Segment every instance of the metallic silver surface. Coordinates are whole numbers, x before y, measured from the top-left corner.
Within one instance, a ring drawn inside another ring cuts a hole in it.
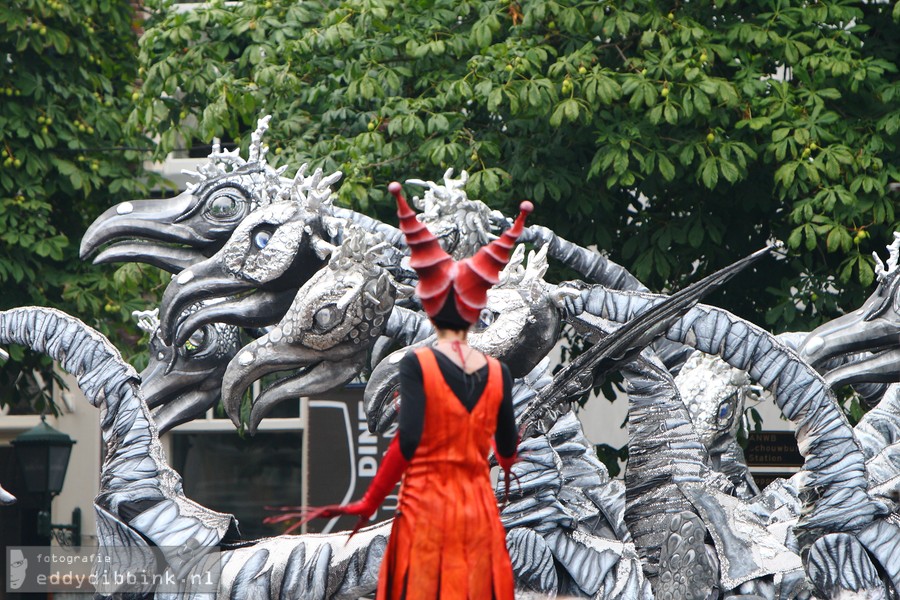
[[[761,389],[752,384],[746,372],[731,367],[719,358],[695,351],[685,363],[674,380],[689,414],[692,426],[709,455],[711,468],[726,475],[734,487],[733,493],[744,499],[754,498],[759,492],[745,462],[742,449],[737,440],[737,432],[747,404],[759,402]]]
[[[202,300],[227,297],[258,290],[271,293],[297,289],[323,266],[324,256],[316,243],[324,236],[321,218],[298,203],[276,203],[253,212],[241,222],[223,247],[210,258],[192,265],[179,273],[167,287],[162,299],[160,319],[163,338],[167,343],[183,344],[192,332],[181,324],[179,317],[191,305]],[[205,323],[196,319],[196,315],[209,312],[202,309],[195,312],[194,327]],[[232,324],[245,325],[240,319],[231,319]]]
[[[807,530],[813,538],[824,532],[855,530],[887,512],[886,506],[868,495],[864,459],[858,443],[824,380],[792,351],[763,330],[728,313],[708,306],[701,305],[692,309],[665,333],[668,339],[686,344],[706,353],[719,355],[731,366],[748,372],[752,380],[772,391],[775,401],[785,416],[796,424],[800,452],[806,459],[803,481],[805,499],[808,509],[798,527]],[[616,322],[623,322],[660,299],[652,295],[612,291],[594,286],[581,292],[585,311]]]
[[[157,546],[189,550],[183,553],[172,551],[165,555],[173,572],[187,567],[184,557],[192,556],[191,548],[221,548],[224,565],[217,598],[291,598],[354,599],[374,591],[390,521],[367,528],[348,541],[348,534],[285,536],[241,543],[238,548],[227,550],[230,544],[239,540],[235,518],[203,507],[184,496],[180,476],[168,466],[146,403],[142,399],[137,372],[123,361],[117,350],[100,334],[72,317],[53,309],[28,307],[0,312],[0,344],[18,343],[59,360],[63,368],[77,377],[79,386],[93,406],[100,408],[101,426],[106,455],[101,474],[101,490],[95,501],[100,547],[115,548],[117,552],[129,547]]]
[[[150,334],[149,360],[147,366],[140,374],[145,401],[152,410],[152,417],[161,434],[180,424],[202,416],[220,400],[221,381],[228,363],[241,346],[240,331],[235,327],[220,323],[207,324],[196,330],[184,345],[175,347],[165,345],[160,336],[158,309],[151,311],[134,311],[133,316],[139,320],[139,327]],[[198,308],[198,306],[189,308],[188,313]]]
[[[284,169],[274,169],[266,163],[267,147],[261,143],[271,117],[265,116],[258,120],[257,130],[253,133],[248,159],[244,160],[237,151],[222,151],[218,143],[214,145],[207,162],[191,174],[194,180],[185,192],[172,199],[128,201],[112,207],[96,219],[82,238],[80,253],[83,260],[107,243],[113,243],[94,258],[95,263],[135,261],[148,263],[176,273],[208,255],[222,245],[242,219],[262,205],[292,200],[292,186],[300,189],[303,185],[282,177]],[[296,195],[307,190],[297,190]]]
[[[900,349],[897,344],[900,333],[900,272],[897,265],[900,254],[900,232],[894,234],[894,241],[888,249],[889,255],[886,266],[875,254],[878,285],[875,291],[859,309],[824,324],[809,334],[799,349],[799,356],[822,371],[829,359],[840,356],[853,355],[851,360],[847,360],[835,368],[828,369],[824,376],[832,388],[861,382],[872,383],[888,383],[900,380]]]
[[[323,393],[345,384],[358,374],[365,364],[368,352],[384,330],[388,316],[394,307],[395,291],[389,275],[376,261],[378,254],[372,250],[372,236],[356,229],[342,245],[333,250],[327,266],[314,274],[300,289],[291,306],[277,326],[240,350],[228,365],[222,384],[222,397],[224,408],[236,425],[240,425],[240,404],[244,391],[257,379],[274,372],[301,369],[297,374],[288,376],[267,387],[260,396],[254,399],[250,414],[249,428],[252,433],[267,412],[278,403],[284,400]]]
[[[856,538],[847,534],[828,534],[816,540],[809,551],[807,570],[811,581],[816,591],[824,597],[853,597],[868,600],[887,600],[888,594],[876,568],[872,563],[865,548]]]
[[[534,224],[521,239],[539,247],[525,262],[524,247],[517,248],[470,339],[473,346],[508,362],[515,377],[515,410],[525,432],[511,497],[502,514],[520,593],[627,599],[642,598],[897,598],[900,564],[895,548],[900,535],[900,386],[887,385],[900,380],[900,233],[877,268],[878,288],[860,309],[810,332],[780,339],[720,309],[696,304],[699,290],[672,299],[651,293],[632,275],[597,251],[573,244]],[[142,383],[103,338],[64,314],[36,309],[0,313],[0,343],[21,340],[62,360],[101,411],[107,452],[97,504],[99,536],[108,545],[187,544],[221,547],[226,564],[220,598],[354,598],[372,593],[390,523],[373,526],[347,542],[346,536],[285,536],[233,546],[239,535],[233,517],[205,509],[184,497],[178,475],[166,466],[157,432],[197,415],[215,402],[220,377],[222,401],[237,424],[243,391],[264,374],[285,373],[255,400],[249,415],[251,432],[278,401],[328,390],[372,367],[364,402],[371,430],[383,430],[396,418],[397,362],[411,348],[432,342],[433,330],[410,294],[416,275],[409,269],[403,237],[394,226],[331,204],[331,187],[340,176],[299,170],[292,180],[266,164],[263,140],[269,117],[262,118],[253,136],[248,158],[215,147],[190,190],[173,200],[124,202],[101,215],[82,240],[82,256],[99,252],[95,262],[146,261],[177,273],[163,296],[158,320],[142,315],[152,333],[152,359]],[[470,255],[510,222],[464,192],[467,174],[447,170],[441,182],[408,180],[426,191],[413,201],[446,250],[458,259]],[[739,417],[763,387],[794,426],[805,465],[799,475],[757,490],[735,438]],[[629,459],[624,482],[610,479],[570,407],[609,368],[623,372],[629,397]],[[598,349],[551,375],[547,358],[565,321]],[[879,405],[853,429],[838,408],[830,386],[853,384]],[[577,272],[584,280],[551,285],[545,279],[548,257]],[[238,327],[252,328],[256,339],[239,349]],[[154,424],[142,395],[155,407]]]
[[[468,199],[464,187],[468,179],[468,172],[462,171],[459,179],[452,179],[453,169],[451,168],[444,173],[442,185],[429,181],[414,179],[407,180],[407,184],[419,185],[427,188],[422,198],[416,196],[412,198],[412,203],[420,212],[418,217],[438,239],[443,249],[457,261],[472,256],[476,251],[494,238],[490,231],[492,210],[481,201]]]
[[[547,433],[523,440],[519,448],[519,461],[511,469],[516,481],[510,492],[510,502],[501,510],[501,519],[510,534],[523,528],[534,533],[528,535],[531,548],[546,548],[552,557],[558,581],[556,593],[578,597],[627,598],[649,598],[653,595],[642,571],[636,548],[623,521],[625,488],[620,481],[612,480],[584,435],[579,421],[572,412],[565,412]],[[539,399],[539,390],[553,382],[549,370],[549,361],[545,359],[514,388],[513,397],[517,417],[521,417],[528,405]],[[546,573],[547,565],[545,553],[536,549],[530,551],[536,562],[530,564],[523,560],[518,547],[512,547],[516,556],[517,578],[526,589],[549,585],[549,576],[542,577],[535,583],[536,573]],[[511,539],[522,542],[519,534]]]
[[[16,498],[11,494],[0,486],[0,505],[10,505],[16,503]]]

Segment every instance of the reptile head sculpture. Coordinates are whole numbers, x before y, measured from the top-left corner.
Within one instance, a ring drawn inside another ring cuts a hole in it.
[[[561,317],[549,293],[550,286],[544,282],[543,277],[548,267],[546,246],[529,254],[527,267],[523,267],[526,249],[520,244],[514,251],[509,263],[500,274],[500,283],[488,291],[488,303],[470,332],[470,342],[472,346],[508,364],[512,377],[524,377],[547,355],[556,343],[561,325]]]
[[[222,248],[211,257],[180,272],[167,287],[161,303],[160,323],[163,340],[168,344],[182,345],[196,329],[205,324],[218,321],[244,327],[260,327],[277,323],[287,310],[298,288],[323,266],[326,249],[323,245],[323,227],[319,214],[301,203],[288,202],[271,204],[253,212],[242,221]],[[183,318],[182,314],[190,305],[214,298],[229,299],[225,302],[207,305]]]
[[[746,403],[759,400],[761,389],[753,384],[745,372],[730,366],[716,357],[697,352],[692,355],[682,368],[675,380],[690,415],[693,427],[703,445],[709,449],[715,448],[725,440],[733,440],[737,434]]]
[[[261,141],[271,117],[267,116],[260,119],[253,135],[248,160],[243,159],[237,150],[224,152],[216,142],[206,163],[200,166],[196,172],[188,172],[194,179],[186,191],[173,198],[127,201],[112,207],[98,217],[83,236],[80,249],[81,259],[86,259],[106,244],[111,244],[94,257],[94,263],[143,262],[176,273],[211,255],[223,245],[241,221],[252,211],[270,204],[290,200],[292,181],[281,176],[285,168],[273,169],[265,160],[267,149]]]
[[[295,371],[270,385],[251,403],[249,428],[252,433],[266,413],[281,400],[322,393],[345,384],[358,374],[365,364],[369,350],[384,329],[396,295],[390,275],[377,263],[378,247],[370,241],[371,235],[359,231],[349,234],[341,246],[333,249],[327,266],[316,273],[301,287],[289,309],[279,323],[265,335],[241,349],[228,366],[222,385],[222,396],[225,409],[234,422],[239,426],[241,401],[244,391],[255,381],[266,375],[277,372]]]
[[[175,347],[165,345],[159,334],[158,308],[150,311],[137,311],[133,314],[138,320],[138,326],[150,334],[150,348],[148,365],[141,373],[142,387],[146,403],[152,410],[152,415],[160,434],[180,424],[200,417],[220,400],[221,379],[229,362],[241,347],[239,328],[220,323],[207,324],[196,330],[183,345]],[[190,307],[189,312],[201,307]]]
[[[527,267],[523,267],[525,248],[520,245],[514,251],[509,262],[499,275],[499,283],[487,292],[487,304],[469,333],[469,342],[473,348],[504,361],[508,366],[513,377],[525,377],[555,346],[561,321],[560,314],[549,293],[550,287],[542,280],[547,268],[546,247],[530,253]],[[370,431],[384,432],[394,422],[399,406],[395,400],[399,391],[399,361],[413,347],[430,343],[436,338],[431,336],[411,346],[396,351],[387,357],[374,368],[367,385],[364,402]]]
[[[897,342],[900,330],[900,233],[895,231],[893,243],[888,247],[889,257],[886,264],[875,254],[878,287],[859,309],[822,325],[809,335],[799,349],[800,357],[821,370],[829,359],[852,354],[858,354],[823,375],[832,387],[864,382],[886,383],[900,381],[900,349]]]
[[[414,196],[411,203],[420,211],[418,218],[435,236],[444,250],[455,260],[461,260],[470,256],[493,239],[490,229],[492,219],[503,219],[499,212],[493,211],[481,201],[469,199],[464,189],[468,179],[468,172],[462,171],[458,179],[453,179],[453,169],[451,168],[444,173],[443,184],[417,179],[406,180],[408,184],[427,188],[422,197]]]

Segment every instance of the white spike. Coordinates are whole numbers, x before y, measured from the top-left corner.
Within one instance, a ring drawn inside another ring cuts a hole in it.
[[[325,188],[329,188],[335,183],[340,180],[343,174],[339,170],[322,179],[316,189],[324,190]]]
[[[310,188],[314,189],[318,188],[318,183],[322,180],[323,172],[321,168],[317,168],[310,179],[309,184]]]
[[[156,309],[141,311],[132,311],[132,317],[137,320],[138,328],[148,333],[154,333],[159,327],[160,322],[159,317],[159,308],[154,308]]]
[[[305,180],[305,173],[308,168],[309,164],[304,162],[299,168],[296,173],[294,177],[294,183],[299,182]]]
[[[877,280],[880,282],[886,279],[894,276],[897,271],[900,260],[900,232],[894,232],[894,241],[887,247],[889,255],[886,266],[881,260],[876,253],[872,253],[876,261],[876,265],[875,269]]]
[[[313,240],[313,248],[317,256],[322,260],[328,257],[335,251],[337,247],[331,244],[324,240],[318,239]]]

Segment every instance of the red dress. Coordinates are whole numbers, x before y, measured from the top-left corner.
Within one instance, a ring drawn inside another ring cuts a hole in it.
[[[421,441],[403,476],[397,513],[380,573],[377,600],[511,600],[514,596],[513,574],[497,505],[491,484],[487,457],[496,428],[498,411],[503,394],[501,366],[496,359],[488,357],[488,380],[483,393],[470,413],[445,382],[431,349],[424,348],[415,351],[421,366],[426,401],[424,423]]]

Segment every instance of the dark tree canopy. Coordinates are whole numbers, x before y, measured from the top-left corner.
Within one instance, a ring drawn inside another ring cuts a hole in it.
[[[79,238],[96,215],[113,203],[147,193],[139,162],[151,146],[147,139],[124,130],[138,71],[135,13],[127,0],[21,0],[0,5],[0,217],[0,309],[32,304],[58,307],[78,316],[121,342],[132,333],[130,311],[147,305],[140,292],[149,282],[140,280],[149,272],[159,285],[156,273],[131,264],[118,269],[102,269],[78,260]],[[49,376],[34,381],[31,370],[40,364],[48,376],[49,359],[23,355],[21,348],[10,348],[14,358],[0,369],[0,403],[20,402],[24,411],[29,400],[47,401]],[[20,373],[32,380],[20,389],[31,389],[23,395],[13,390]]]
[[[898,221],[887,186],[898,179],[900,3],[824,0],[812,3],[791,0],[671,2],[638,0],[561,2],[551,0],[302,2],[247,0],[237,5],[217,4],[182,13],[158,2],[140,47],[146,74],[132,122],[159,136],[158,156],[186,142],[200,143],[218,135],[245,143],[259,113],[274,114],[269,142],[282,161],[295,167],[304,161],[345,172],[340,201],[391,218],[385,187],[390,180],[417,177],[438,179],[446,166],[470,171],[469,194],[505,210],[524,197],[538,203],[535,219],[575,242],[604,249],[654,289],[676,288],[777,238],[786,242],[793,258],[768,264],[753,277],[745,277],[712,301],[775,329],[805,328],[863,300],[873,280],[871,250],[883,251]]]

